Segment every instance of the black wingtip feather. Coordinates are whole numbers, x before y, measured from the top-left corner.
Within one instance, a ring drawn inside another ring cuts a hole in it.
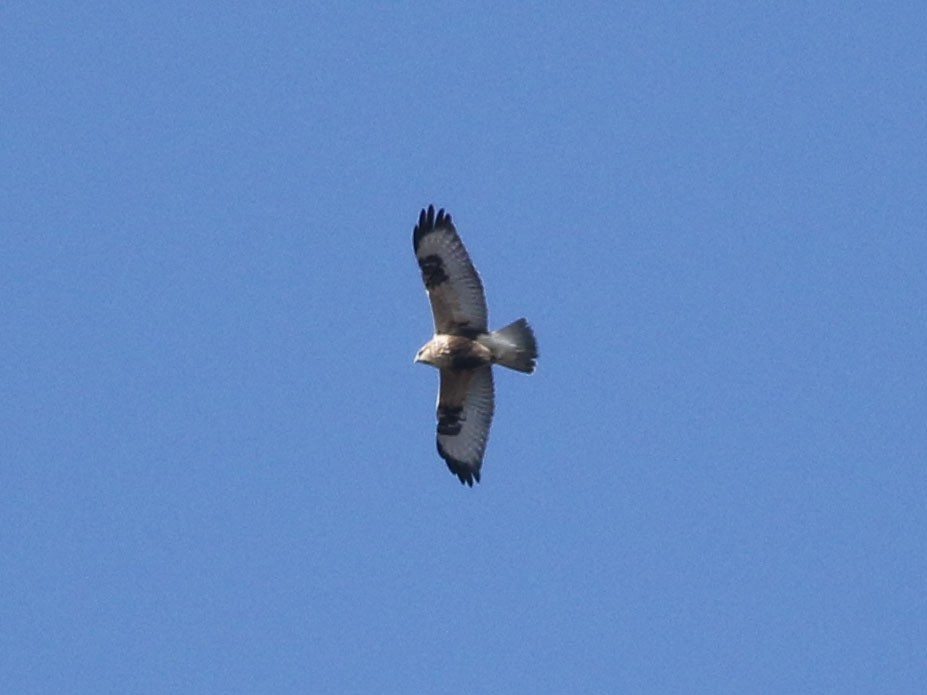
[[[423,208],[420,213],[418,224],[413,228],[413,245],[416,252],[422,239],[429,234],[439,229],[453,228],[451,217],[443,208],[439,209],[436,214],[434,205],[429,205],[427,209]]]
[[[473,487],[474,479],[478,484],[480,481],[480,469],[475,470],[467,464],[449,455],[443,448],[440,443],[437,443],[438,454],[444,459],[450,471],[459,478],[461,483]]]

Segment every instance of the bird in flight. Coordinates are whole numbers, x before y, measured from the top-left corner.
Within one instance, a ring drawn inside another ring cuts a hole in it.
[[[413,232],[413,248],[431,304],[434,322],[434,335],[417,353],[414,361],[432,365],[440,371],[440,383],[437,402],[437,449],[452,473],[472,488],[474,480],[478,482],[494,409],[492,364],[497,364],[526,373],[533,373],[538,355],[535,337],[526,320],[521,318],[496,331],[489,332],[486,301],[481,280],[448,214],[431,206],[422,210]]]

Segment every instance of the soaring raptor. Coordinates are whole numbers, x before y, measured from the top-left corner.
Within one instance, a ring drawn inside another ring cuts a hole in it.
[[[437,405],[437,449],[452,473],[469,486],[480,481],[480,472],[494,409],[494,395],[491,365],[496,364],[527,373],[533,372],[538,355],[535,337],[526,320],[522,318],[496,331],[489,332],[486,303],[482,283],[456,231],[449,214],[430,206],[422,210],[413,232],[413,247],[430,300],[434,321],[434,336],[417,353],[415,360],[439,368],[440,382]]]

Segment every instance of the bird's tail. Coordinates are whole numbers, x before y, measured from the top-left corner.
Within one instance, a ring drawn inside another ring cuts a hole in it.
[[[480,340],[491,350],[494,362],[503,366],[516,370],[532,374],[535,368],[535,361],[538,356],[536,340],[533,332],[525,319],[521,318],[500,329],[489,334]]]

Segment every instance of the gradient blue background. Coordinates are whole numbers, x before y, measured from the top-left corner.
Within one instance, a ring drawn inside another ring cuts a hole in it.
[[[927,78],[927,11],[922,3],[697,3],[467,4],[157,3],[10,3],[0,9],[0,691],[7,693],[227,693],[388,692],[479,693],[927,693]],[[436,373],[411,361],[431,331],[431,317],[410,246],[418,209],[431,202],[449,209],[485,281],[494,326],[527,315],[538,335],[542,360],[535,376],[497,372],[497,412],[480,486],[463,489],[434,452]]]

